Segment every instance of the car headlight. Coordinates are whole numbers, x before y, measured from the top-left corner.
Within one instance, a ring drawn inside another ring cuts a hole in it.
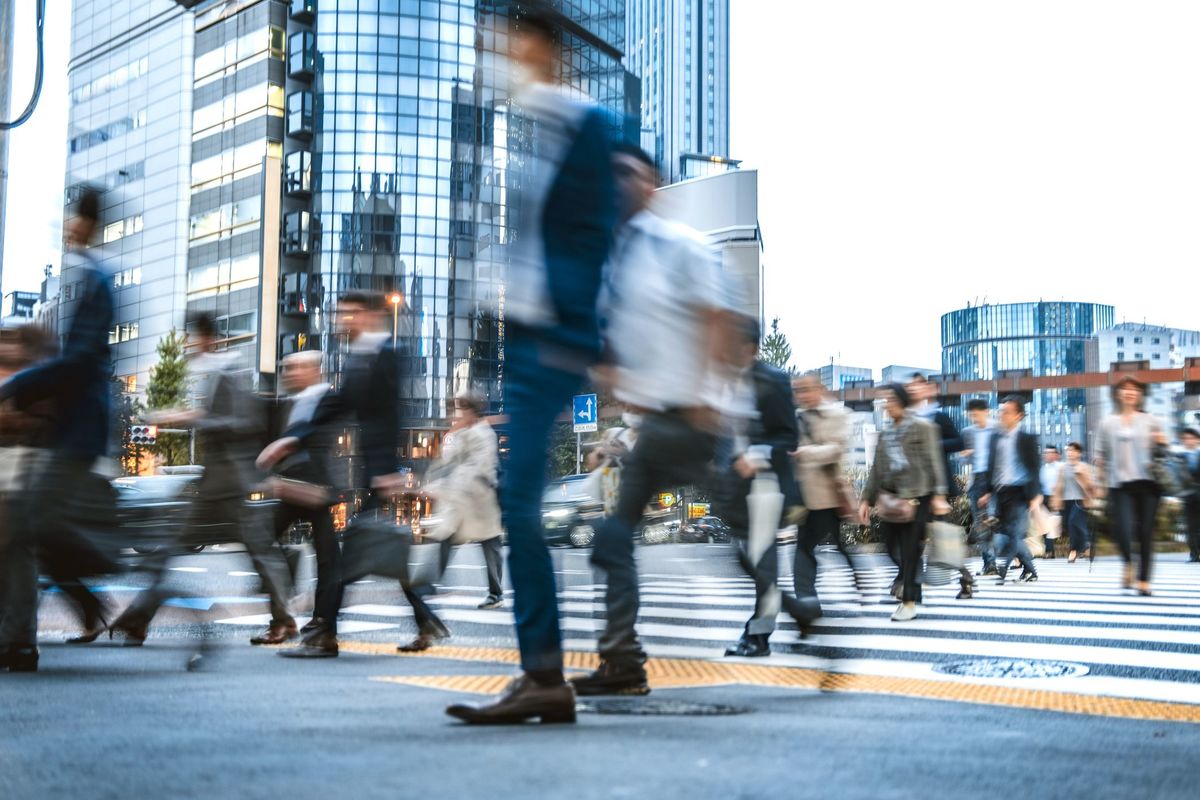
[[[553,518],[558,519],[570,516],[572,511],[568,509],[557,509],[555,510],[547,511],[543,513],[543,518]]]

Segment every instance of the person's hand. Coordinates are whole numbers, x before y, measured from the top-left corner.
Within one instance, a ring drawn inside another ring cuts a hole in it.
[[[739,457],[734,463],[733,467],[736,473],[741,477],[748,480],[753,478],[756,473],[755,469],[744,455]]]
[[[990,493],[981,496],[977,503],[977,508],[985,508],[989,504],[991,497]]]
[[[944,497],[939,495],[934,497],[932,501],[931,508],[934,516],[944,516],[950,513],[951,507]]]
[[[264,448],[256,460],[256,466],[261,470],[269,470],[279,462],[299,449],[300,441],[294,437],[284,437],[273,442]]]
[[[1169,445],[1169,441],[1164,431],[1160,430],[1156,430],[1154,433],[1154,441],[1159,445],[1164,447]]]
[[[965,459],[969,459],[973,457],[974,451],[973,449],[969,449],[958,452],[958,454],[961,458]]]
[[[860,503],[859,512],[859,524],[866,526],[870,526],[870,505],[864,501]]]

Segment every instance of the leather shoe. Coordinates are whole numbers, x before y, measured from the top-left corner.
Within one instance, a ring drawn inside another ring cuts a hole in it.
[[[299,633],[304,636],[315,632],[325,626],[325,623],[323,619],[319,617],[313,617],[310,621],[300,628]]]
[[[754,635],[746,634],[741,637],[736,644],[726,649],[725,656],[730,657],[743,657],[747,658],[764,657],[771,655],[768,637],[762,634]]]
[[[282,644],[298,636],[299,632],[293,619],[282,623],[272,622],[265,632],[249,639],[252,645],[277,645]]]
[[[0,651],[0,670],[6,669],[10,672],[36,672],[38,668],[39,652],[37,647],[32,645],[22,645],[20,646],[11,646]]]
[[[575,692],[570,684],[564,683],[551,686],[539,685],[527,675],[522,675],[511,682],[497,702],[478,706],[462,704],[451,705],[446,710],[447,714],[469,724],[519,724],[536,717],[543,723],[575,723]]]
[[[332,658],[337,657],[339,652],[337,639],[334,634],[327,632],[318,632],[305,638],[299,646],[278,651],[277,655],[287,658]]]
[[[642,696],[651,693],[644,667],[641,663],[634,662],[626,663],[616,663],[602,659],[597,669],[591,673],[569,679],[576,695],[583,696],[612,695],[627,695]]]
[[[486,599],[477,606],[478,609],[487,610],[499,608],[503,606],[503,598],[495,595],[489,595]]]

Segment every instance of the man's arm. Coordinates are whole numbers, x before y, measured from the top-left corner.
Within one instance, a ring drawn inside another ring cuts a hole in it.
[[[832,420],[827,421],[828,432],[823,441],[806,444],[800,444],[796,452],[797,461],[806,465],[835,465],[840,464],[848,448],[849,428],[847,415],[837,412]]]

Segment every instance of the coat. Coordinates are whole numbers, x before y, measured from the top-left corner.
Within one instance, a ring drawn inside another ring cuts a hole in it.
[[[839,507],[839,494],[835,479],[842,474],[849,435],[849,416],[844,406],[834,402],[826,402],[811,411],[802,410],[798,412],[800,440],[795,459],[798,470],[798,477],[806,506],[811,510],[835,509]]]
[[[1031,502],[1042,495],[1040,476],[1040,458],[1038,437],[1034,434],[1018,430],[1016,448],[1018,457],[1028,477],[1023,487],[1026,501]],[[1001,430],[997,430],[990,439],[988,468],[984,484],[990,493],[994,493],[1003,487],[998,482],[996,467],[998,450],[1005,433]]]
[[[896,470],[890,460],[882,436],[876,447],[873,463],[863,494],[863,500],[872,506],[876,503],[880,491],[887,490],[904,499],[915,499],[933,495],[946,495],[946,478],[939,430],[932,422],[913,416],[901,442],[901,447],[908,464],[906,469]]]
[[[444,438],[442,455],[430,468],[426,488],[434,497],[436,515],[455,543],[479,542],[501,536],[501,517],[496,491],[498,450],[496,433],[486,421],[481,420],[474,425],[451,432]]]

